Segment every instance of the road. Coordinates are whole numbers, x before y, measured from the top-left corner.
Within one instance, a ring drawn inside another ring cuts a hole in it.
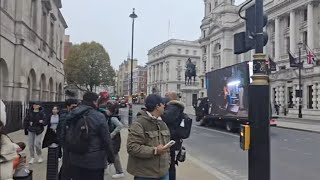
[[[271,180],[320,180],[320,134],[277,128],[271,128]],[[196,158],[204,164],[235,180],[244,180],[248,179],[248,157],[247,152],[240,150],[239,143],[239,138],[238,134],[234,134],[215,129],[201,127],[195,124],[193,127],[191,137],[184,142],[188,152],[191,156]],[[123,121],[127,119],[127,109],[122,109],[121,112]],[[135,115],[142,106],[133,106],[133,114]]]

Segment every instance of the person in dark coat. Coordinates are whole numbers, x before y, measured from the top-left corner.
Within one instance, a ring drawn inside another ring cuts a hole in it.
[[[110,134],[108,124],[104,115],[100,112],[97,109],[98,102],[97,101],[99,97],[96,93],[88,92],[83,95],[83,103],[69,113],[66,118],[66,124],[76,123],[75,121],[80,120],[85,113],[91,121],[87,121],[89,128],[89,149],[87,153],[81,154],[76,153],[69,151],[70,158],[70,163],[72,167],[72,180],[103,180],[104,178],[105,162],[108,160],[109,163],[114,163],[114,156],[112,147],[112,143]]]
[[[24,127],[26,135],[28,135],[28,139],[30,155],[31,158],[29,162],[31,164],[35,163],[34,162],[35,154],[35,149],[38,157],[38,163],[42,163],[43,162],[42,153],[42,140],[44,128],[47,124],[46,119],[47,119],[45,114],[41,107],[41,106],[40,102],[36,102],[32,104],[32,107],[24,120]]]
[[[163,120],[167,125],[170,131],[170,135],[172,140],[176,142],[170,149],[171,162],[169,170],[169,180],[175,180],[176,178],[176,166],[175,168],[176,162],[176,151],[180,151],[182,144],[182,139],[181,139],[176,135],[175,130],[176,128],[180,126],[179,116],[180,117],[182,117],[182,114],[184,111],[185,106],[182,102],[178,100],[178,96],[176,92],[168,92],[166,95],[166,99],[168,100],[165,107],[164,113],[162,117]]]
[[[66,117],[68,113],[78,106],[78,101],[75,99],[67,99],[65,102],[67,107],[66,109],[62,109],[59,114],[60,114],[59,125],[58,123],[57,132],[57,138],[60,146],[62,147],[63,151],[62,161],[62,165],[59,172],[59,180],[71,180],[71,174],[72,176],[69,160],[69,153],[65,147],[64,146],[64,141],[66,132],[65,125]]]

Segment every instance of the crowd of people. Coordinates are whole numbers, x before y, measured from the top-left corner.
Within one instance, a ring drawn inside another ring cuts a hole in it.
[[[51,114],[45,114],[40,102],[33,103],[31,108],[24,120],[24,127],[25,133],[28,137],[28,146],[30,154],[29,164],[33,164],[36,159],[38,163],[43,163],[42,148],[48,148],[48,157],[56,167],[54,169],[56,177],[52,178],[47,171],[47,179],[71,180],[103,180],[105,170],[113,165],[116,173],[111,177],[116,179],[125,177],[119,155],[121,144],[121,137],[120,132],[123,127],[117,106],[113,104],[101,100],[97,94],[90,92],[86,92],[81,103],[74,99],[68,99],[65,101],[66,105],[66,109],[61,109],[57,105],[52,108]],[[190,121],[184,112],[184,106],[175,92],[168,92],[165,98],[155,94],[151,94],[146,98],[145,107],[137,114],[137,118],[128,129],[127,149],[128,155],[127,172],[134,176],[134,180],[176,180],[176,165],[178,165],[178,161],[183,162],[185,157],[185,149],[182,145],[183,140],[189,136],[191,127]],[[0,180],[10,180],[17,176],[26,176],[32,174],[28,169],[26,165],[26,155],[22,152],[26,146],[23,142],[15,143],[11,141],[9,137],[2,132],[6,122],[4,103],[0,101],[1,114],[0,128],[1,140],[0,147],[1,151],[0,162],[1,173]],[[58,165],[61,158],[63,163],[58,171]]]

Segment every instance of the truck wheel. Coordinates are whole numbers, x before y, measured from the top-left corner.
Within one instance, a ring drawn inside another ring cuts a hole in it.
[[[232,122],[227,122],[226,125],[226,129],[228,132],[232,132],[234,130],[234,126]]]

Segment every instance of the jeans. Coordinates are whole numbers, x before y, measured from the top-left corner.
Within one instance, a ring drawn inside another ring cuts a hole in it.
[[[168,172],[165,176],[158,178],[150,178],[138,177],[134,177],[134,180],[169,180],[169,174]]]
[[[116,155],[115,153],[115,158],[114,165],[116,172],[116,174],[120,174],[124,172],[123,171],[120,160],[119,153],[117,153]]]
[[[42,133],[38,135],[35,135],[37,134],[29,131],[28,134],[28,141],[29,145],[30,157],[33,158],[35,157],[35,149],[38,156],[39,157],[41,157],[42,153],[42,141],[43,133]]]

